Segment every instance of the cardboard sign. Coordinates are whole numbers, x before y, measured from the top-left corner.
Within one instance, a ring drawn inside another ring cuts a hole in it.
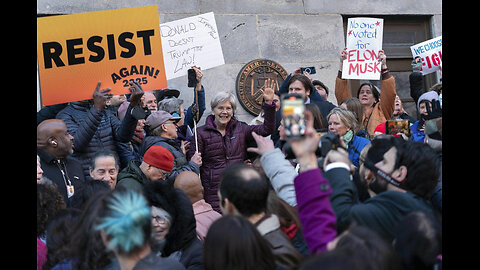
[[[187,70],[193,66],[197,66],[204,70],[225,64],[224,60],[218,32],[215,21],[214,12],[203,14],[161,24],[160,26],[166,73],[167,80],[187,75]]]
[[[378,61],[378,53],[381,48],[382,50],[383,34],[383,19],[375,18],[349,18],[348,22],[346,42],[347,54],[347,59],[343,61],[342,75],[342,79],[357,79],[380,80],[381,70],[381,62]]]
[[[415,45],[410,47],[414,60],[417,56],[421,57],[422,63],[421,73],[424,75],[437,71],[442,64],[442,36],[439,37],[432,39],[426,41]]]
[[[161,89],[167,87],[160,36],[158,6],[140,7],[47,17],[37,18],[37,48],[42,104],[47,105],[91,99],[97,83],[101,82],[100,89],[111,88],[113,94],[120,94],[129,93],[129,81],[133,80],[140,83],[144,91]]]

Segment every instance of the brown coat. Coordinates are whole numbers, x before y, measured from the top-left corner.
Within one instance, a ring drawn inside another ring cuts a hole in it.
[[[376,127],[380,124],[391,118],[394,111],[394,104],[396,95],[395,84],[395,78],[387,71],[382,74],[381,89],[380,96],[380,100],[373,108],[371,107],[368,111],[364,111],[363,120],[363,126],[366,128],[368,134],[373,135]],[[351,93],[348,86],[348,79],[341,79],[341,71],[339,71],[335,84],[335,95],[337,99],[338,104],[340,104],[346,99],[352,97]],[[370,115],[370,120],[368,121],[368,119]],[[367,121],[369,125],[365,127],[367,125]]]
[[[277,216],[273,214],[269,215],[266,214],[265,216],[254,224],[257,229],[260,233],[270,244],[276,263],[292,269],[296,269],[304,258],[295,248],[288,237],[280,228],[280,222]]]

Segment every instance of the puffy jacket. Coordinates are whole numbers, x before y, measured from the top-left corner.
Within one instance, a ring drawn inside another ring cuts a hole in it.
[[[167,176],[167,181],[172,184],[177,176],[184,171],[192,171],[199,175],[200,171],[198,164],[192,161],[188,161],[186,157],[183,153],[180,147],[175,140],[159,136],[147,136],[143,141],[139,152],[142,158],[144,154],[151,146],[156,145],[162,146],[171,152],[174,158],[174,167],[171,173]]]
[[[121,142],[128,142],[132,137],[136,127],[137,121],[130,113],[126,113],[123,123],[109,110],[98,111],[91,103],[81,102],[73,102],[59,112],[56,118],[63,120],[66,124],[69,132],[74,138],[74,152],[72,156],[78,159],[82,162],[82,166],[86,180],[90,180],[89,169],[90,160],[98,150],[105,149],[116,151],[115,140]],[[127,112],[131,111],[132,107],[128,106]]]
[[[359,166],[359,162],[360,154],[364,147],[369,144],[372,143],[367,139],[362,137],[356,136],[354,136],[352,140],[349,144],[348,150],[349,156],[350,161],[358,168]]]
[[[204,188],[204,197],[206,202],[212,205],[213,209],[220,213],[219,202],[217,191],[219,186],[220,174],[228,165],[235,163],[244,161],[246,153],[246,141],[253,141],[252,132],[255,132],[260,135],[267,136],[271,134],[275,127],[275,105],[268,105],[264,103],[262,107],[264,111],[265,120],[262,125],[249,125],[232,117],[226,128],[225,137],[218,131],[214,122],[214,115],[209,115],[204,126],[197,127],[198,150],[202,155],[202,165],[200,169],[202,184]],[[189,160],[196,151],[195,139],[190,145],[187,157]]]
[[[294,180],[294,185],[297,198],[297,205],[298,215],[302,225],[304,237],[311,254],[319,253],[326,250],[328,242],[333,240],[337,237],[336,222],[336,217],[329,198],[333,191],[327,179],[323,175],[319,168],[300,173]]]

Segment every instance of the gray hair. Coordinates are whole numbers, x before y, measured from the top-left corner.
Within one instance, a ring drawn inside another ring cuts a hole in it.
[[[216,107],[220,104],[225,102],[228,101],[230,102],[234,113],[235,113],[237,105],[237,100],[234,94],[230,92],[217,92],[213,98],[212,98],[210,103],[212,111],[213,111],[215,107]]]
[[[168,97],[170,98],[166,98],[158,102],[158,110],[162,110],[167,112],[171,114],[176,113],[180,114],[181,116],[181,112],[180,105],[182,105],[184,101],[175,97]]]

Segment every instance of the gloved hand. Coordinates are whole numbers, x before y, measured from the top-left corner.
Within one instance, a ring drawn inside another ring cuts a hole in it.
[[[430,111],[430,106],[426,106],[427,112],[427,116],[424,117],[425,120],[429,120],[437,118],[442,117],[442,111],[439,100],[432,100],[432,108]]]

